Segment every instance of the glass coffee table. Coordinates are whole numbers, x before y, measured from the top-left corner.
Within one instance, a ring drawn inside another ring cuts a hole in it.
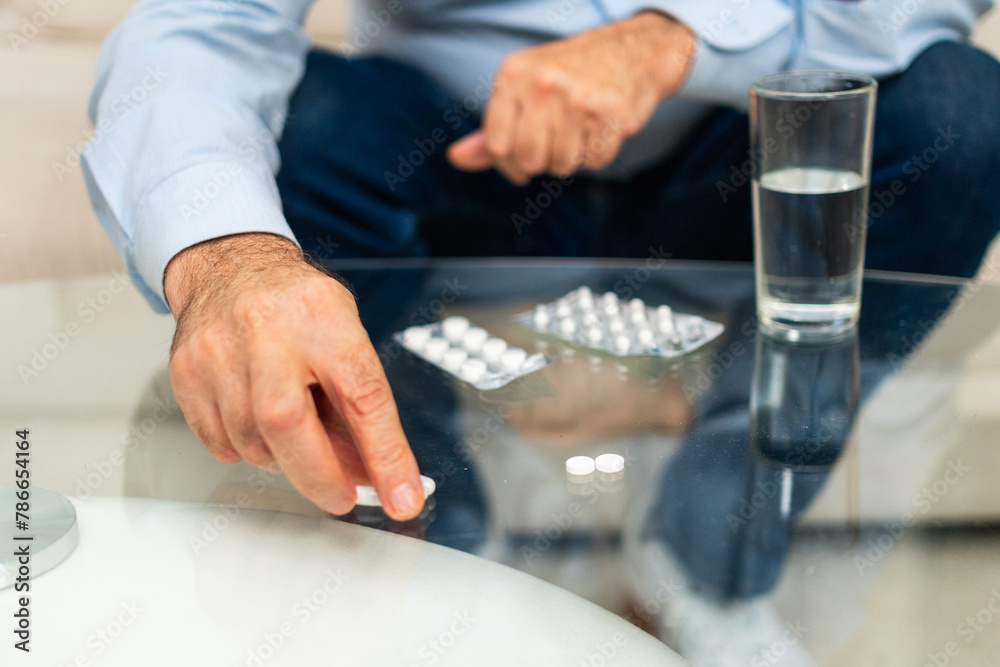
[[[861,322],[855,334],[825,344],[793,345],[757,333],[751,267],[741,265],[597,260],[356,261],[336,266],[357,292],[363,320],[381,356],[421,471],[438,485],[422,516],[405,523],[391,521],[375,507],[332,518],[301,497],[280,474],[214,461],[190,432],[172,396],[166,370],[173,320],[152,313],[123,276],[0,285],[3,332],[0,425],[5,430],[2,485],[14,484],[16,431],[29,430],[32,487],[66,494],[77,512],[79,547],[31,583],[31,655],[14,650],[11,635],[2,649],[24,664],[167,664],[220,665],[393,665],[538,663],[576,665],[987,665],[1000,659],[1000,285],[875,272],[866,275]],[[582,285],[721,322],[726,330],[708,345],[680,358],[615,357],[534,333],[510,318]],[[455,314],[553,362],[497,390],[479,391],[395,344],[392,333]],[[606,453],[624,456],[623,473],[567,477],[565,459]],[[0,589],[0,607],[15,610],[20,593]]]

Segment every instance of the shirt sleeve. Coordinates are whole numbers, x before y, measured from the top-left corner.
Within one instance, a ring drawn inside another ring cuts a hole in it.
[[[279,166],[277,144],[292,90],[301,78],[309,42],[300,26],[312,0],[143,0],[108,37],[99,56],[96,83],[88,110],[96,132],[80,156],[84,177],[96,214],[127,266],[132,279],[156,311],[167,312],[162,279],[169,260],[181,250],[203,241],[235,233],[268,232],[295,239],[283,215],[274,176]]]
[[[976,18],[992,6],[992,0],[604,0],[612,19],[624,18],[644,9],[662,11],[689,27],[697,36],[695,56],[680,96],[703,102],[746,109],[748,85],[759,76],[780,71],[812,69],[831,69],[884,77],[904,70],[921,51],[939,40],[967,40]]]

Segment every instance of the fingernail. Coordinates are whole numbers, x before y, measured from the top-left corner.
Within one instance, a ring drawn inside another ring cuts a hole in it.
[[[411,485],[405,483],[400,485],[390,493],[390,500],[394,509],[401,514],[412,514],[416,512],[419,506],[418,496]]]

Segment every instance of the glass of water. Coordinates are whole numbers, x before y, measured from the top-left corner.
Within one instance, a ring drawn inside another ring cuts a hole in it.
[[[824,71],[780,73],[757,79],[750,87],[750,122],[751,154],[755,166],[752,182],[753,217],[758,318],[763,329],[792,341],[835,337],[850,330],[858,321],[866,234],[872,139],[877,82],[869,76]]]

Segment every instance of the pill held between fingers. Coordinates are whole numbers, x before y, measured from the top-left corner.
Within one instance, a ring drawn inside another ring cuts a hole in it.
[[[467,359],[468,355],[465,350],[457,348],[452,348],[447,350],[446,350],[442,356],[442,363],[448,370],[457,371]]]
[[[459,374],[461,378],[471,383],[475,383],[479,381],[487,371],[487,365],[482,359],[467,359],[461,366],[459,370]]]
[[[369,485],[356,485],[357,500],[356,504],[360,506],[375,507],[380,507],[381,503],[374,487]],[[432,478],[420,474],[425,500],[435,492],[436,488],[436,484]]]
[[[482,345],[482,357],[490,364],[497,365],[503,352],[507,350],[507,343],[503,339],[497,338],[490,338]]]
[[[490,335],[486,330],[479,327],[472,327],[463,335],[463,345],[466,350],[474,354],[478,354],[481,350],[483,345]]]
[[[460,316],[453,316],[445,318],[442,322],[442,328],[445,338],[452,342],[459,342],[470,327],[470,323],[467,318]]]
[[[595,460],[588,456],[573,456],[566,460],[565,467],[567,474],[576,476],[580,476],[592,474],[595,470],[596,466]]]
[[[419,326],[413,326],[406,329],[403,333],[404,344],[409,350],[418,351],[422,350],[430,338],[431,334],[430,330],[425,327]]]
[[[526,350],[520,348],[510,348],[503,352],[500,358],[500,365],[502,369],[510,373],[517,373],[521,368],[527,356]]]
[[[595,460],[595,466],[597,470],[603,473],[614,473],[622,471],[625,466],[625,460],[621,455],[610,453],[598,455]]]
[[[442,338],[433,338],[425,344],[423,353],[426,358],[434,362],[439,362],[445,353],[450,347],[448,341]]]

